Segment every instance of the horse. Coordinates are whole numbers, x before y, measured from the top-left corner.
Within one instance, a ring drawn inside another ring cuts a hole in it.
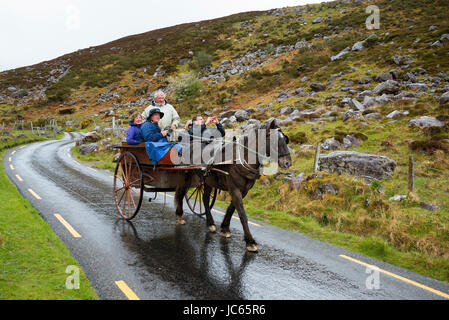
[[[230,164],[219,164],[213,166],[228,174],[205,170],[206,174],[202,178],[204,185],[203,202],[204,202],[206,217],[206,225],[211,232],[216,232],[216,228],[209,205],[212,188],[216,188],[223,191],[227,191],[230,195],[232,200],[227,209],[223,220],[221,224],[221,235],[227,238],[231,237],[230,226],[230,221],[235,210],[237,210],[244,232],[244,238],[247,250],[251,252],[258,252],[257,244],[250,232],[248,225],[248,219],[243,204],[243,200],[256,181],[260,176],[260,170],[263,166],[263,160],[260,158],[276,158],[278,164],[281,168],[286,169],[290,167],[292,162],[288,145],[289,139],[276,124],[275,119],[270,119],[258,129],[262,129],[262,136],[256,135],[256,142],[249,146],[248,140],[248,135],[244,135],[238,140],[243,142],[228,144],[227,147],[232,147],[235,152],[232,152],[232,160]],[[183,199],[190,185],[193,173],[187,173],[185,179],[185,183],[177,186],[175,194],[175,199],[177,222],[181,224],[185,224],[183,217]],[[260,153],[258,151],[259,139],[265,139],[265,145],[270,147]],[[256,152],[258,156],[249,163],[250,152]],[[277,149],[270,146],[270,140],[277,142]],[[257,147],[251,150],[253,144]],[[226,153],[225,147],[221,152]]]

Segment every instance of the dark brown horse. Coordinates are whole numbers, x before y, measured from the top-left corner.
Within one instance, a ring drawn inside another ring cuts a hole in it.
[[[228,173],[227,175],[213,171],[209,171],[202,177],[204,184],[204,192],[203,197],[206,213],[206,223],[210,231],[215,232],[216,228],[209,206],[210,196],[213,187],[230,193],[232,200],[226,211],[226,213],[221,225],[221,234],[226,237],[230,237],[230,221],[236,209],[243,227],[244,237],[248,251],[258,251],[257,244],[250,232],[248,225],[248,219],[243,204],[244,198],[260,176],[260,169],[262,166],[262,161],[261,156],[277,160],[279,166],[284,169],[290,167],[292,163],[289,150],[287,146],[288,142],[288,137],[284,135],[273,119],[262,125],[259,129],[265,129],[264,136],[256,135],[256,143],[252,143],[248,146],[248,136],[243,136],[240,143],[227,144],[227,148],[234,148],[233,157],[231,164],[214,165],[214,167],[222,170]],[[177,187],[175,197],[176,213],[178,223],[185,224],[183,217],[183,200],[188,188],[193,173],[186,175],[186,184]],[[262,151],[263,154],[259,153],[257,146],[259,146],[258,139],[265,139],[266,146],[270,146],[270,140],[277,142],[277,148],[269,147]],[[252,159],[256,161],[248,161],[251,152],[257,151],[258,156]],[[221,151],[225,154],[225,148]]]

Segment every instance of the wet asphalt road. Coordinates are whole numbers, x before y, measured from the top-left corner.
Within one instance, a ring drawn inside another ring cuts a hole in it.
[[[448,284],[312,239],[300,233],[286,231],[258,221],[252,221],[250,228],[259,246],[258,254],[246,252],[241,225],[238,219],[231,219],[232,239],[222,238],[219,233],[209,233],[202,218],[192,214],[184,204],[187,224],[183,226],[176,224],[172,196],[160,193],[155,201],[148,203],[150,195],[146,194],[140,211],[130,224],[119,217],[114,204],[112,192],[113,175],[108,172],[88,167],[74,160],[69,150],[74,146],[73,138],[78,135],[72,132],[59,141],[46,141],[11,150],[4,156],[5,171],[24,197],[28,199],[65,243],[73,255],[80,263],[101,299],[128,299],[114,282],[121,280],[141,299],[315,299],[445,299],[445,297],[430,291],[429,287],[447,295],[449,291]],[[376,284],[376,273],[359,263],[340,256],[340,254],[380,268],[404,279],[399,279],[381,272],[377,274],[379,289],[367,286],[367,282]],[[75,239],[53,214],[59,213],[82,237]],[[218,213],[224,209],[215,207],[214,218],[218,227],[224,215]],[[410,280],[428,287],[423,288],[409,282]],[[35,192],[41,199],[37,200],[28,189]]]

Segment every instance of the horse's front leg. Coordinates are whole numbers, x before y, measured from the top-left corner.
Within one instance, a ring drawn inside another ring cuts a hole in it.
[[[221,225],[221,235],[227,238],[229,238],[231,237],[230,226],[230,222],[233,214],[235,210],[235,207],[232,202],[231,202],[226,211],[226,213]]]
[[[240,220],[243,228],[244,233],[244,237],[246,244],[247,250],[251,252],[258,252],[257,244],[250,232],[248,225],[248,219],[245,211],[243,205],[243,196],[240,190],[234,188],[231,192],[232,202],[236,209],[239,215]]]
[[[209,185],[205,184],[204,187],[203,199],[203,203],[205,207],[206,221],[207,226],[211,232],[215,232],[216,231],[216,227],[211,213],[211,209],[209,206],[210,200],[210,196],[212,189]]]

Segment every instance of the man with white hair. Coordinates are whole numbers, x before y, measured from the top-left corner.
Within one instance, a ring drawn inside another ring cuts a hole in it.
[[[166,130],[170,128],[175,130],[179,126],[180,118],[177,112],[174,107],[166,102],[165,97],[165,93],[161,90],[157,90],[154,94],[154,99],[151,105],[146,108],[142,114],[142,118],[144,121],[148,121],[148,117],[150,113],[150,109],[159,108],[164,115],[161,119],[158,124],[161,130]]]

